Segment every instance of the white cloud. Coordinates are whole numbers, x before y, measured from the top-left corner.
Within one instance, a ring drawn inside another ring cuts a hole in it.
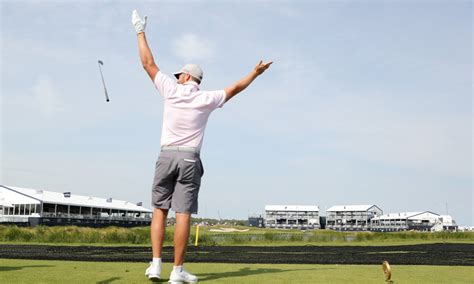
[[[47,117],[50,117],[56,113],[64,110],[63,105],[59,98],[56,90],[50,78],[44,76],[40,76],[37,80],[36,84],[32,88],[32,92],[33,100],[36,106],[43,115]]]
[[[210,58],[214,53],[214,46],[213,42],[208,39],[199,36],[195,34],[187,33],[189,34],[184,34],[173,40],[173,50],[175,55],[186,61],[196,60],[200,60]]]

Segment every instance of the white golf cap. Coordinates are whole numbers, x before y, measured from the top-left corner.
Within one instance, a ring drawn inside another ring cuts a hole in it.
[[[178,78],[181,73],[183,73],[188,74],[197,79],[201,82],[203,77],[203,72],[201,68],[198,65],[194,64],[186,64],[177,72],[173,73],[176,78]]]

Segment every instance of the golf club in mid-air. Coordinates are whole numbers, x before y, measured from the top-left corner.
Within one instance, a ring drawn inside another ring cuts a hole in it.
[[[102,80],[102,81],[104,88],[105,93],[106,101],[109,102],[109,99],[105,83],[101,68],[101,65],[105,64],[100,60],[98,60],[99,68]]]

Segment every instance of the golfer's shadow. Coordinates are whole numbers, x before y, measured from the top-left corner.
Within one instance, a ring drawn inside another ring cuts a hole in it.
[[[198,273],[197,275],[200,281],[212,280],[224,278],[240,277],[253,275],[273,273],[279,273],[293,271],[315,270],[319,270],[322,268],[306,269],[287,269],[265,268],[259,268],[253,269],[248,267],[244,267],[236,271],[231,271],[219,273]],[[331,267],[327,269],[332,269]]]
[[[0,266],[0,272],[10,271],[21,270],[25,268],[43,268],[50,267],[54,267],[56,266],[48,265],[26,265],[24,266]]]
[[[161,279],[150,279],[150,283],[168,283],[168,278],[165,279],[165,278]]]
[[[96,284],[108,284],[113,282],[114,281],[122,279],[119,277],[113,277],[111,278],[96,282]]]

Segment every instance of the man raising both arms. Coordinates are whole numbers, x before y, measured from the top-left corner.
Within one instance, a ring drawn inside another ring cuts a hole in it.
[[[166,226],[166,220],[169,209],[174,209],[176,216],[176,221],[174,237],[174,266],[169,279],[169,283],[194,283],[198,281],[197,277],[184,270],[183,266],[189,235],[191,214],[197,214],[198,206],[198,194],[202,176],[204,172],[200,157],[200,151],[208,118],[212,111],[223,106],[226,102],[249,86],[252,81],[268,69],[272,62],[264,63],[260,61],[250,73],[239,81],[223,90],[213,91],[201,91],[199,86],[203,78],[203,72],[200,67],[194,64],[187,64],[180,70],[174,74],[177,81],[162,73],[156,64],[145,37],[145,30],[147,17],[141,18],[135,9],[132,13],[132,22],[137,34],[140,59],[145,70],[164,100],[164,109],[161,139],[161,152],[157,161],[152,189],[152,204],[154,208],[151,226],[151,236],[153,259],[146,271],[146,276],[151,279],[161,279],[161,258]]]

